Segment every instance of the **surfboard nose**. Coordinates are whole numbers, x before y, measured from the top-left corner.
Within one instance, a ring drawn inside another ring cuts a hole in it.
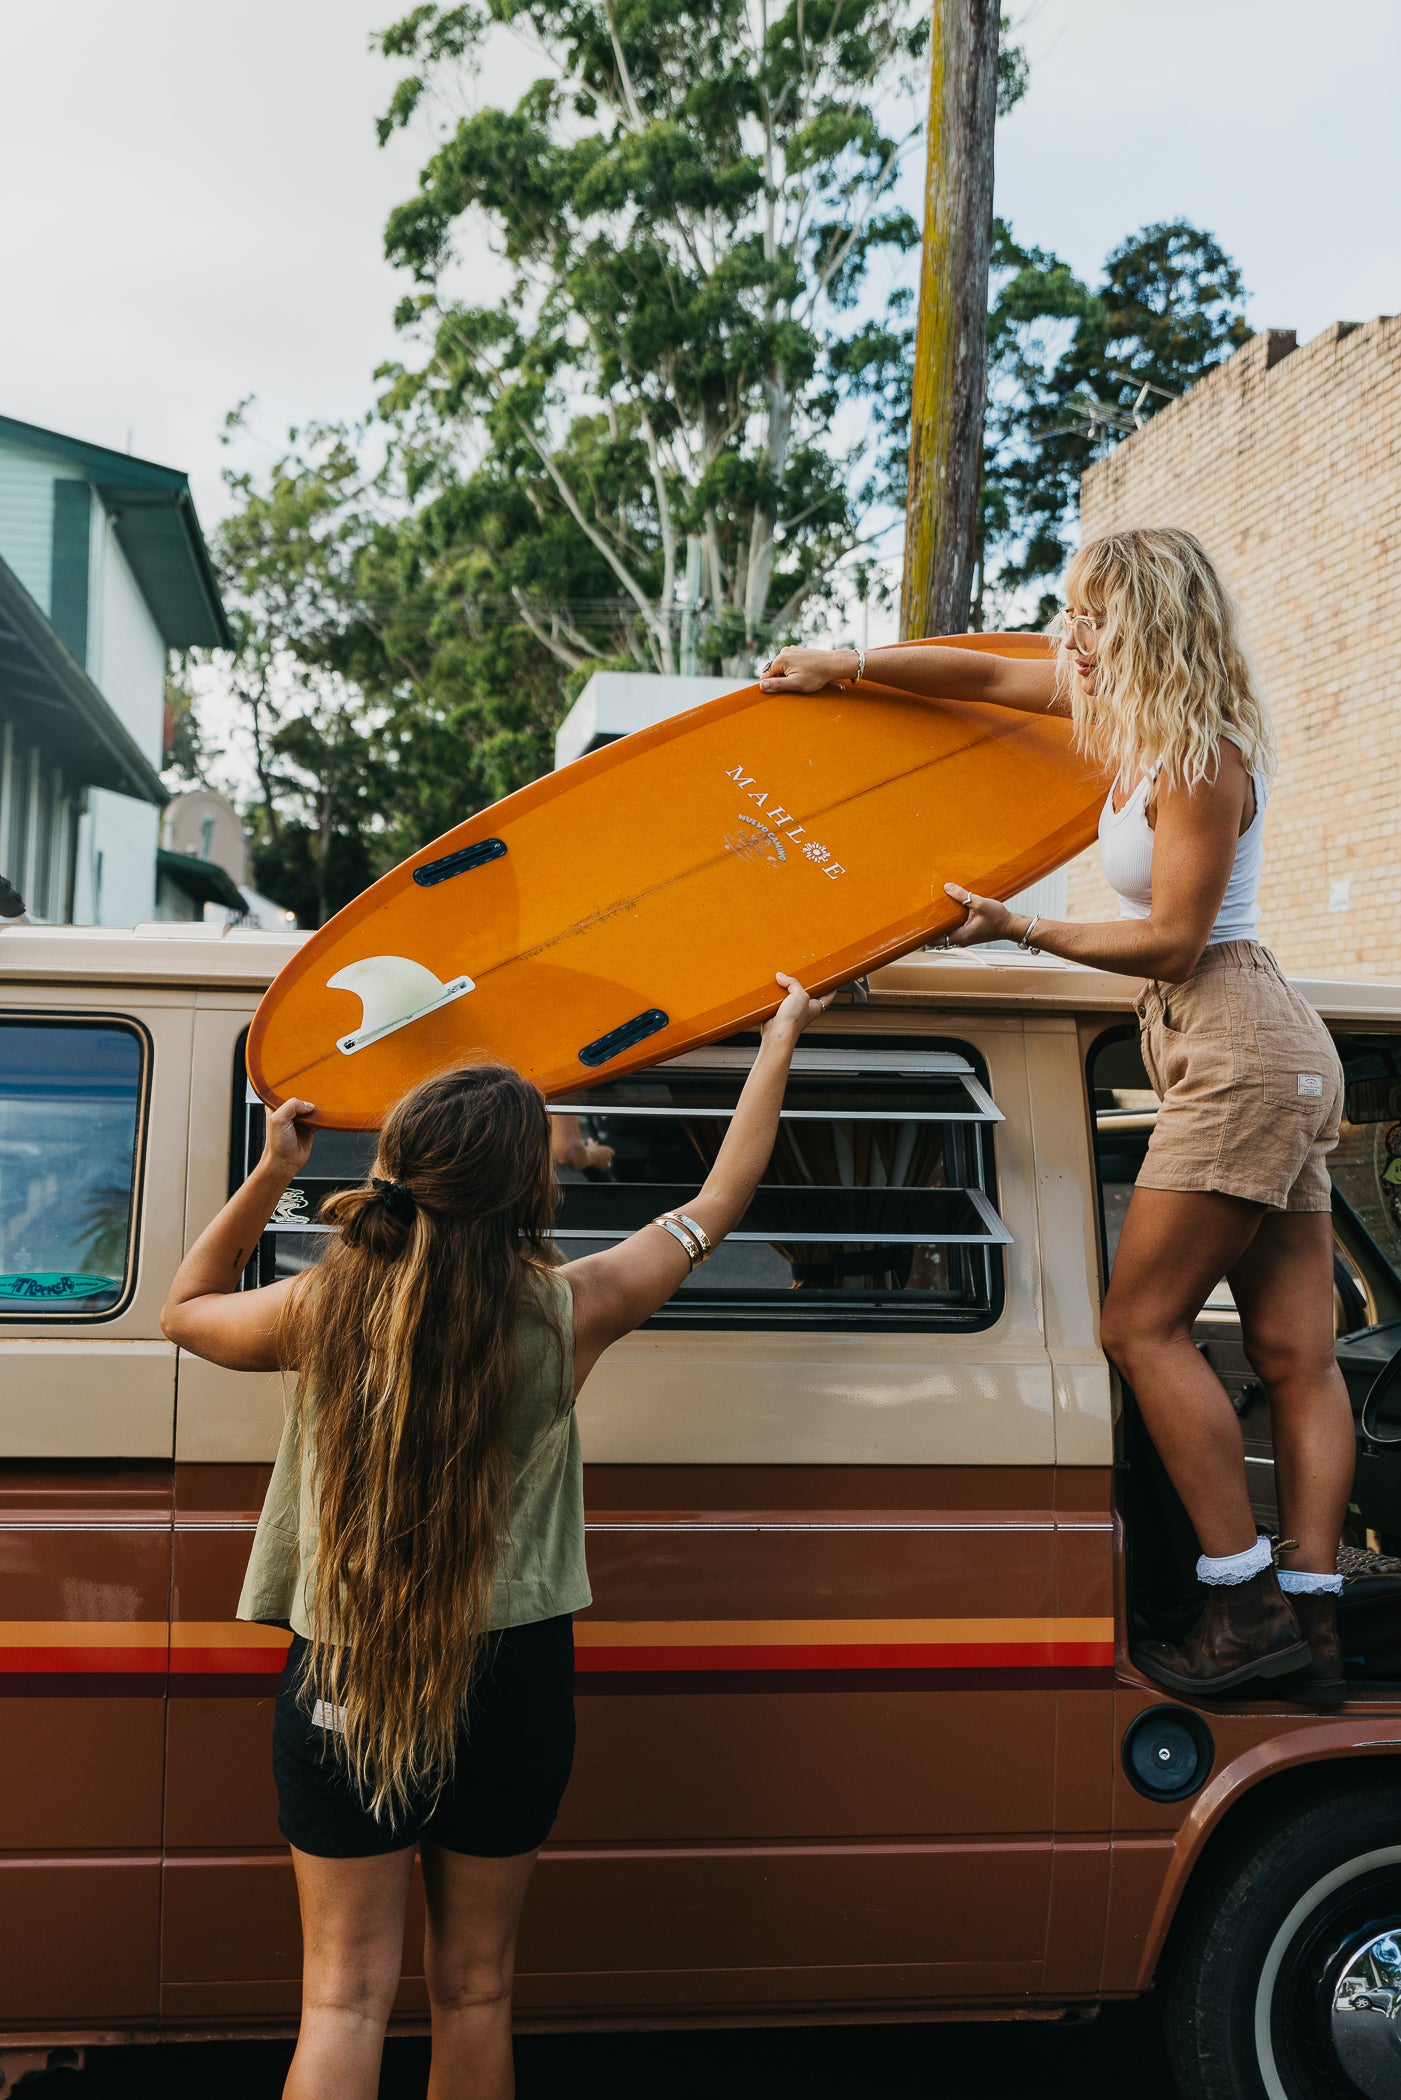
[[[359,1028],[339,1039],[337,1048],[349,1055],[474,989],[474,980],[463,975],[444,984],[432,971],[412,959],[394,955],[363,957],[341,969],[327,980],[327,988],[347,991],[359,997],[363,1011]]]

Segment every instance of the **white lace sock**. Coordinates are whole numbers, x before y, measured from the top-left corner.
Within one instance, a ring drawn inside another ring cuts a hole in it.
[[[1230,1586],[1244,1583],[1271,1566],[1272,1552],[1270,1538],[1261,1534],[1253,1547],[1233,1555],[1216,1557],[1201,1555],[1196,1565],[1197,1579],[1203,1584],[1215,1586]]]
[[[1280,1588],[1287,1594],[1325,1594],[1340,1595],[1343,1588],[1343,1578],[1337,1574],[1320,1573],[1294,1569],[1280,1569],[1279,1574]]]

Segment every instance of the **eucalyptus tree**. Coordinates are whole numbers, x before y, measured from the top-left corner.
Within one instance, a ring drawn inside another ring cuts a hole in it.
[[[399,315],[420,346],[390,377],[383,404],[441,496],[446,544],[469,545],[484,613],[506,606],[558,663],[574,669],[610,656],[673,671],[683,616],[703,600],[699,658],[736,673],[832,586],[838,565],[860,548],[867,515],[886,489],[870,421],[901,410],[890,394],[908,352],[902,332],[882,313],[874,266],[919,244],[919,228],[895,195],[902,157],[916,137],[930,19],[919,0],[470,0],[463,6],[420,5],[381,37],[384,53],[409,63],[381,126],[382,136],[428,113],[435,133],[416,193],[390,216],[386,251],[416,282]],[[539,72],[513,107],[463,107],[463,83],[506,29],[529,44]],[[469,224],[486,230],[509,276],[503,297],[464,296],[451,265]]]

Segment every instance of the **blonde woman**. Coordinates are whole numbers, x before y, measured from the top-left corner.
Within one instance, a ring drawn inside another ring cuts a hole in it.
[[[297,1369],[298,1387],[253,1547],[238,1616],[290,1626],[294,1635],[275,1708],[272,1751],[281,1829],[291,1844],[304,1932],[302,2025],[285,2092],[290,2100],[372,2100],[401,1964],[412,1863],[419,1849],[427,1904],[425,1975],[433,2024],[430,2093],[442,2100],[505,2100],[512,2093],[511,2000],[516,1932],[532,1868],[569,1778],[574,1745],[572,1613],[591,1601],[584,1554],[581,1452],[572,1402],[605,1349],[656,1312],[745,1212],[771,1152],[793,1047],[821,1004],[784,976],[785,998],[768,1024],[716,1161],[695,1200],[607,1250],[556,1268],[548,1239],[558,1199],[542,1095],[508,1066],[474,1066],[423,1082],[385,1120],[373,1177],[322,1207],[336,1234],[307,1275],[241,1293],[241,1274],[280,1197],[310,1156],[312,1103],[291,1101],[270,1116],[263,1160],[186,1256],[165,1303],[163,1331],[183,1348],[233,1369]]]
[[[1217,1693],[1262,1676],[1294,1680],[1315,1701],[1344,1696],[1336,1623],[1336,1556],[1355,1464],[1352,1415],[1333,1351],[1333,1258],[1327,1154],[1339,1137],[1342,1071],[1328,1032],[1257,939],[1261,838],[1273,757],[1270,729],[1239,642],[1234,608],[1204,548],[1183,529],[1139,529],[1091,539],[1071,562],[1056,652],[1041,663],[924,646],[838,651],[784,649],[765,670],[764,689],[810,693],[866,675],[889,688],[1071,717],[1077,743],[1113,777],[1099,823],[1104,872],[1122,900],[1117,923],[1048,922],[946,883],[967,914],[954,945],[1001,939],[1147,980],[1138,1005],[1144,1061],[1162,1104],[1126,1218],[1101,1321],[1104,1347],[1127,1381],[1197,1532],[1207,1604],[1185,1640],[1145,1643],[1134,1653],[1143,1670],[1178,1693]],[[1193,1321],[1223,1276],[1239,1308],[1245,1351],[1271,1402],[1281,1531],[1278,1572],[1252,1518],[1240,1428],[1223,1388],[1192,1342]]]

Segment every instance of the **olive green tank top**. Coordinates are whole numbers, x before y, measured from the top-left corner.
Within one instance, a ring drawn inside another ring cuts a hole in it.
[[[573,1404],[573,1299],[569,1285],[559,1273],[531,1270],[523,1291],[518,1327],[518,1380],[507,1428],[507,1444],[516,1469],[509,1501],[506,1544],[497,1570],[488,1628],[495,1630],[578,1611],[592,1601],[585,1564],[581,1446]],[[307,1439],[300,1434],[298,1410],[290,1409],[260,1518],[237,1611],[239,1619],[284,1626],[309,1639],[309,1608],[318,1539],[314,1481],[314,1406]]]

